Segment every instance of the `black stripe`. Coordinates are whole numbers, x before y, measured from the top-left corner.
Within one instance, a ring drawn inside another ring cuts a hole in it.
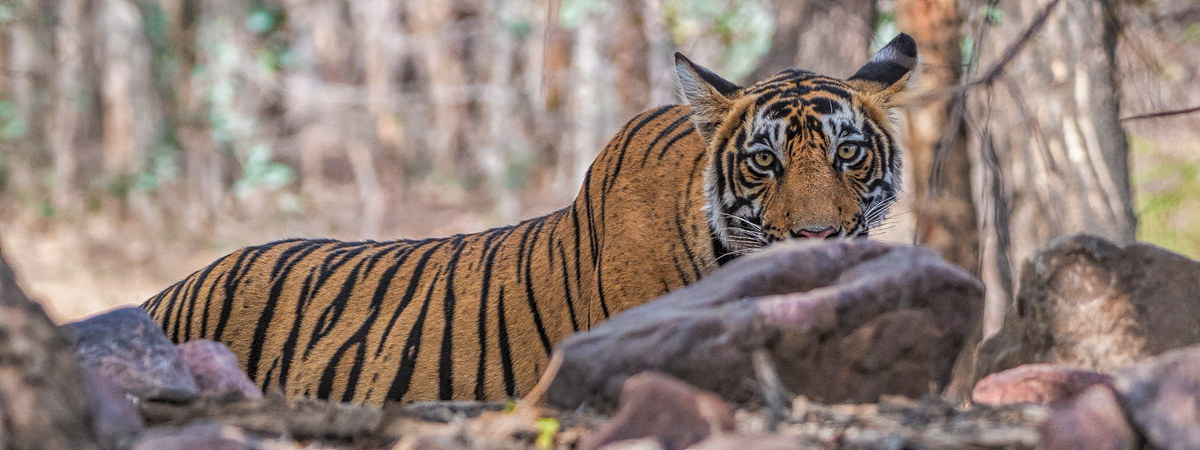
[[[532,254],[538,238],[545,223],[544,217],[535,219],[528,224],[525,232],[522,236],[517,257],[517,270],[519,275],[524,261],[524,271],[523,282],[526,300],[537,332],[546,354],[549,354],[552,347],[538,308],[532,286],[532,276],[531,272]],[[527,239],[531,233],[534,240],[526,247]],[[534,230],[535,222],[538,229]]]
[[[625,153],[631,140],[644,126],[672,109],[675,106],[662,106],[648,113],[644,113],[642,119],[634,125],[626,132],[623,140],[617,148],[618,152],[616,157],[616,161],[609,173],[605,175],[604,181],[602,184],[604,192],[608,192],[615,183],[616,179],[622,168]]]
[[[184,333],[186,341],[192,339],[192,325],[195,318],[196,305],[196,301],[200,289],[203,285],[209,274],[213,269],[213,265],[210,265],[197,274],[191,277],[193,280],[192,287],[186,297],[188,302],[186,323],[184,323],[185,329]],[[203,325],[199,328],[203,329]]]
[[[169,300],[168,299],[166,308],[162,316],[161,328],[163,328],[164,334],[170,334],[171,330],[178,327],[178,320],[170,321],[171,315],[176,314],[177,308],[182,308],[182,305],[175,305],[188,280],[184,279],[171,289]],[[177,337],[172,339],[172,342],[178,343]]]
[[[681,116],[666,127],[646,146],[645,152],[642,156],[641,167],[644,167],[655,144],[661,143],[664,138],[669,134],[673,132],[681,125],[686,122],[690,124],[690,114],[683,114]],[[669,146],[673,140],[663,145],[664,150],[661,151],[659,155],[660,160],[665,153],[665,148]],[[693,127],[689,126],[688,129],[694,129]]]
[[[264,348],[264,343],[270,327],[275,320],[275,311],[284,285],[289,279],[296,264],[321,247],[322,244],[317,243],[311,245],[303,244],[297,245],[282,252],[272,270],[272,283],[267,296],[264,307],[260,314],[254,330],[252,341],[245,365],[245,370],[248,375],[254,378],[258,378],[258,368]],[[283,354],[284,359],[290,358],[291,355]],[[299,299],[299,303],[304,303],[303,299]]]
[[[226,278],[224,285],[224,295],[218,319],[213,335],[213,340],[223,342],[222,338],[224,329],[228,322],[236,290],[241,279],[261,254],[261,252],[256,252],[254,248],[245,248],[239,256],[233,267],[226,273],[232,274]]]
[[[455,307],[454,282],[455,272],[458,260],[464,248],[463,238],[460,234],[453,239],[452,244],[454,250],[446,265],[446,278],[443,301],[443,324],[441,348],[439,358],[438,376],[439,380],[439,399],[448,400],[453,399],[453,374],[452,347],[453,323]]]
[[[694,133],[696,131],[694,126],[690,126],[675,135],[662,147],[658,156],[661,159],[670,148],[679,140]],[[701,153],[703,155],[708,150],[704,148]],[[690,117],[689,115],[684,117]]]
[[[695,256],[687,244],[688,242],[686,235],[682,227],[683,218],[680,215],[680,208],[675,208],[675,228],[678,238],[691,266],[694,275],[693,280],[697,280],[702,276],[700,269],[695,262]],[[685,285],[689,283],[688,279],[681,276]]]
[[[498,341],[505,392],[507,396],[512,397],[516,395],[515,385],[511,354],[511,347],[508,336],[506,319],[504,312],[504,287],[501,286],[498,293],[497,309]]]
[[[482,270],[482,281],[480,293],[477,327],[478,339],[480,354],[477,365],[475,385],[475,398],[481,400],[485,398],[485,366],[487,354],[487,341],[486,309],[489,304],[488,297],[492,275],[493,261],[497,251],[501,249],[505,240],[514,232],[515,228],[511,227],[504,230],[504,234],[493,248],[491,242],[500,230],[495,230],[486,236],[481,256],[484,260]]]
[[[195,305],[188,306],[188,297],[187,293],[191,287],[198,284],[194,276],[189,276],[186,283],[177,291],[176,295],[181,295],[179,299],[178,307],[175,312],[175,316],[172,322],[172,341],[177,343],[186,341],[188,336],[185,333],[182,337],[180,334],[187,325],[183,319],[185,313]]]
[[[313,267],[309,272],[301,286],[299,293],[294,303],[294,316],[293,323],[289,329],[289,333],[281,349],[280,354],[282,361],[280,365],[280,385],[283,386],[288,379],[289,371],[291,362],[296,359],[295,351],[295,347],[304,318],[304,314],[308,301],[312,298],[311,294],[312,290],[314,276],[319,275],[319,267]]]
[[[346,402],[352,401],[358,385],[358,380],[365,362],[365,354],[369,332],[378,316],[383,302],[383,295],[379,294],[379,287],[390,283],[390,277],[382,277],[367,308],[368,312],[361,325],[344,341],[330,358],[318,386],[318,398],[328,398],[332,395],[333,383],[337,373],[336,368],[347,350],[353,346],[356,350],[347,379],[345,383],[341,401]],[[378,249],[358,264],[356,271],[366,262],[365,269],[361,272],[368,276],[375,263],[393,250],[406,248],[405,243],[395,243],[386,247]],[[352,273],[351,278],[358,274]]]
[[[572,327],[572,332],[578,332],[580,329],[571,292],[569,281],[569,276],[567,266],[567,261],[564,249],[560,241],[555,244],[557,244],[564,295]],[[578,281],[578,272],[576,278]]]
[[[434,275],[424,296],[425,301],[415,322],[410,330],[404,346],[398,368],[398,374],[394,379],[386,397],[388,399],[401,401],[410,387],[411,379],[419,356],[421,340],[423,336],[423,323],[427,313],[432,293],[441,275],[440,271]],[[441,241],[438,246],[446,242]],[[415,285],[418,278],[414,278]]]
[[[411,301],[416,289],[422,278],[425,266],[434,251],[435,251],[447,242],[446,240],[440,240],[432,241],[428,240],[415,243],[412,252],[430,243],[434,244],[421,255],[417,262],[414,270],[409,279],[409,283],[406,288],[404,295],[385,328],[374,355],[377,357],[382,353],[383,347],[401,313],[405,310]]]
[[[578,208],[573,204],[570,211],[572,222],[574,241],[574,258],[573,263],[576,276],[576,285],[582,288],[583,284],[581,280],[583,275],[581,268],[581,241],[580,236],[581,230],[580,223],[578,219]],[[590,305],[584,305],[588,310],[588,321],[585,327],[590,329],[591,324],[590,317]],[[590,298],[590,292],[579,292],[581,298]]]
[[[316,319],[302,358],[307,359],[318,342],[326,336],[336,325],[350,298],[362,269],[367,260],[364,258],[356,263],[342,283],[336,296],[322,308]],[[320,295],[320,291],[324,285],[342,266],[366,251],[366,247],[355,246],[345,251],[339,249],[332,252],[326,257],[326,263],[323,267],[312,295],[318,299]],[[337,254],[337,262],[330,262]]]
[[[220,285],[222,281],[228,272],[222,272],[208,285],[208,291],[203,304],[202,311],[200,332],[198,338],[201,339],[207,339],[208,330],[210,329],[209,319],[210,311],[212,308],[212,301],[218,285]]]

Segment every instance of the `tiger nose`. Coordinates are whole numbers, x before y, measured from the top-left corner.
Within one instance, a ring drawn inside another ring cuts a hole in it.
[[[831,227],[809,227],[798,230],[791,231],[792,237],[815,238],[822,239],[830,236],[837,232],[836,227],[829,226]]]

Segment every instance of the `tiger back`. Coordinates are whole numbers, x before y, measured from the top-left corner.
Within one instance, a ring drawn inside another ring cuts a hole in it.
[[[863,237],[880,221],[894,198],[899,175],[899,152],[887,119],[892,100],[906,87],[917,57],[915,44],[903,33],[847,81],[792,69],[744,89],[677,55],[676,71],[689,105],[662,106],[633,118],[603,149],[587,172],[579,194],[569,206],[548,215],[481,232],[432,239],[348,242],[325,239],[290,239],[239,249],[162,291],[143,304],[173,342],[207,338],[226,344],[249,376],[263,390],[279,387],[287,394],[377,405],[387,400],[502,399],[528,392],[544,369],[553,346],[567,336],[707,275],[721,264],[779,240],[799,238]]]

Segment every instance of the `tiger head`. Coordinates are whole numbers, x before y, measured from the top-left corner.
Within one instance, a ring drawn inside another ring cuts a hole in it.
[[[708,158],[704,181],[707,198],[704,212],[716,237],[728,253],[735,255],[752,251],[772,242],[796,238],[863,237],[883,221],[900,185],[900,149],[892,131],[890,111],[898,95],[907,88],[917,61],[916,45],[912,38],[902,33],[877,53],[847,81],[791,68],[749,87],[739,87],[676,53],[676,70],[683,95],[690,105],[692,121],[707,146]]]

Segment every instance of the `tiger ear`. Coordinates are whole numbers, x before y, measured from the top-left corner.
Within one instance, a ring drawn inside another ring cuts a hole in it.
[[[740,95],[741,87],[694,63],[677,51],[675,57],[679,91],[691,107],[691,116],[697,130],[705,140],[709,141],[724,117],[729,111],[735,98]]]
[[[912,37],[904,33],[901,33],[872,56],[870,60],[848,79],[856,87],[866,92],[876,94],[880,101],[886,103],[894,96],[905,91],[913,81],[918,63],[917,46]]]

